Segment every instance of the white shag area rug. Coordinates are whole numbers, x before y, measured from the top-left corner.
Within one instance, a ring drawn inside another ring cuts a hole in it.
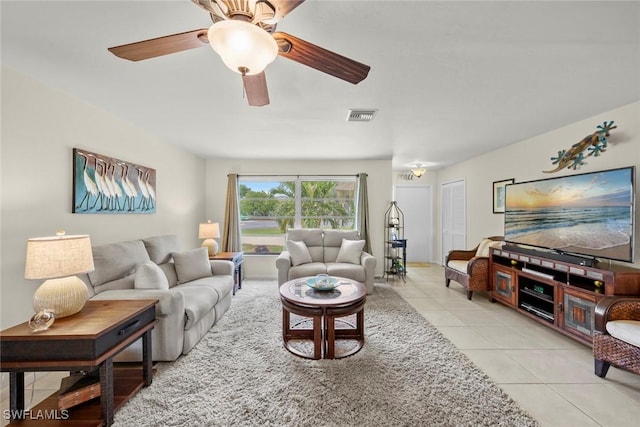
[[[142,390],[115,414],[115,426],[391,426],[536,426],[536,422],[407,303],[387,283],[375,283],[375,294],[368,296],[365,308],[365,346],[358,354],[339,360],[308,360],[293,355],[283,347],[281,336],[281,305],[276,283],[271,281],[247,281],[234,297],[231,308],[190,353],[171,363],[159,363],[151,386]]]

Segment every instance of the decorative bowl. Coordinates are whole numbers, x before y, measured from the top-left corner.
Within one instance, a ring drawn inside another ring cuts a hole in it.
[[[315,277],[306,280],[306,284],[310,287],[316,290],[327,291],[335,289],[339,284],[336,278],[331,277],[327,277],[325,281],[324,279],[319,280]]]

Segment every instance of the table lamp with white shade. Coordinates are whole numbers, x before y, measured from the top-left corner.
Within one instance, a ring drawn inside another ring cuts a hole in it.
[[[202,247],[207,247],[208,249],[209,256],[213,256],[217,253],[219,248],[217,242],[213,239],[220,238],[220,232],[219,223],[213,223],[212,224],[210,220],[205,223],[201,223],[199,226],[199,239],[205,239],[202,244]]]
[[[46,310],[53,311],[56,318],[65,317],[79,312],[84,306],[88,296],[86,285],[75,275],[86,273],[94,270],[94,266],[90,239],[89,235],[65,235],[63,230],[55,236],[28,239],[27,246],[25,268],[25,279],[46,279],[34,294],[33,307],[36,313]]]

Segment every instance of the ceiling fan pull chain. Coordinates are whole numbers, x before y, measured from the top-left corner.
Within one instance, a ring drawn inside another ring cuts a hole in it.
[[[243,99],[246,99],[246,90],[245,86],[244,79],[241,80],[242,84],[242,95]],[[246,74],[248,70],[248,69],[244,67],[240,67],[238,70],[241,74],[243,78]]]

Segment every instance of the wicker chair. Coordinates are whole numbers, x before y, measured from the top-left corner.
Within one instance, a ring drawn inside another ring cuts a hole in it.
[[[595,309],[595,329],[593,339],[594,369],[597,376],[604,378],[611,365],[640,375],[640,347],[633,345],[614,337],[607,329],[607,322],[618,320],[633,320],[640,321],[640,297],[607,296],[598,302]]]
[[[473,291],[488,291],[490,282],[489,277],[489,256],[490,244],[494,242],[500,242],[504,240],[502,236],[493,236],[485,239],[473,249],[469,250],[453,250],[448,253],[445,263],[445,284],[448,288],[450,284],[451,279],[461,284],[466,290],[468,300],[472,299]]]

